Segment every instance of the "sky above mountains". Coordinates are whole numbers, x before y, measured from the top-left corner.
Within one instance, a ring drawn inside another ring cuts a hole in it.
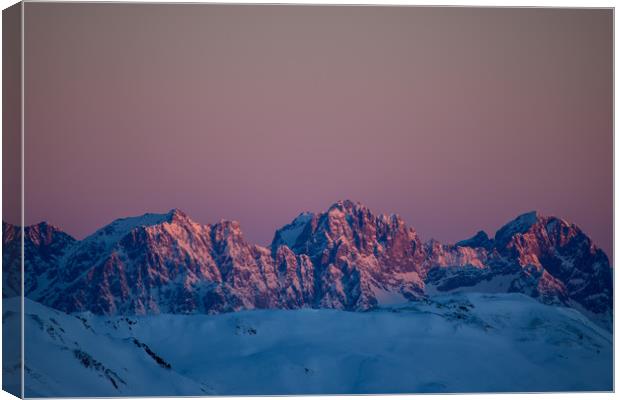
[[[612,245],[612,10],[595,10],[380,7],[263,6],[27,3],[25,7],[26,67],[25,163],[26,223],[48,220],[79,238],[118,217],[180,208],[198,222],[213,223],[223,218],[239,220],[249,242],[270,243],[274,231],[303,211],[323,211],[336,200],[348,198],[367,204],[374,212],[398,213],[426,239],[435,238],[445,242],[461,240],[484,228],[492,235],[503,223],[528,210],[560,216],[581,226],[610,256]]]

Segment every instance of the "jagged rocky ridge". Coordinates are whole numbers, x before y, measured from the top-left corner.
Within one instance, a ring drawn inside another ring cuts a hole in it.
[[[492,239],[482,231],[469,239],[453,244],[442,244],[436,241],[422,242],[415,231],[396,215],[375,215],[366,206],[349,201],[338,201],[322,214],[302,213],[289,224],[277,230],[271,246],[265,247],[247,243],[237,221],[224,221],[211,225],[199,225],[179,210],[116,220],[83,240],[77,241],[56,227],[43,223],[25,228],[25,288],[27,297],[66,312],[90,311],[97,314],[118,315],[165,313],[215,313],[260,308],[296,309],[304,307],[367,310],[386,303],[421,299],[431,294],[456,290],[524,293],[546,303],[566,305],[609,320],[612,308],[612,273],[607,256],[576,226],[558,218],[531,213],[522,215],[500,228]],[[4,297],[19,294],[19,258],[20,228],[3,223]]]

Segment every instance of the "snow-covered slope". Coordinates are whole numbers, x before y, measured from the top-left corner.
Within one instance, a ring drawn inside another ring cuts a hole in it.
[[[166,393],[181,395],[201,395],[210,394],[208,387],[201,383],[183,376],[169,366],[164,360],[129,333],[125,335],[113,336],[106,330],[93,329],[86,317],[69,315],[26,299],[24,308],[25,381],[25,397],[76,397],[142,395],[160,395]],[[19,324],[19,297],[3,300],[3,313],[4,325]],[[2,366],[8,370],[19,371],[19,366]]]
[[[137,317],[105,317],[87,313],[71,316],[26,300],[26,396],[72,396],[248,394],[476,392],[587,391],[612,390],[612,336],[573,309],[546,305],[520,294],[469,294],[438,295],[424,301],[383,308],[364,313],[335,310],[260,310],[212,315],[161,315]],[[16,318],[14,307],[10,305],[4,309],[4,318]]]

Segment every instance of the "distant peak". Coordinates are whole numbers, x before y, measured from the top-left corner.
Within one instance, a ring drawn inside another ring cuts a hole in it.
[[[181,210],[177,208],[172,208],[166,215],[168,219],[170,222],[179,221],[188,221],[190,220],[187,214]]]
[[[518,216],[515,220],[516,221],[517,220],[528,221],[532,223],[535,223],[537,219],[541,216],[538,211],[529,211]]]
[[[485,231],[481,230],[480,229],[473,237],[473,238],[482,239],[488,240],[489,239],[488,235]]]
[[[235,232],[240,232],[241,230],[241,225],[239,221],[235,220],[232,220],[222,219],[217,223],[212,226],[217,230],[221,230]]]
[[[356,212],[359,211],[370,212],[369,208],[363,204],[359,202],[346,199],[344,200],[340,200],[331,205],[328,210],[328,214],[332,211],[337,210],[346,213]]]
[[[53,228],[51,229],[57,228],[46,220],[44,220],[35,224],[29,225],[28,225],[24,228],[29,229],[40,229]]]
[[[330,209],[336,208],[341,209],[352,209],[356,207],[357,206],[361,206],[360,202],[355,202],[351,200],[347,199],[343,200],[340,200],[336,202],[330,206]]]
[[[25,227],[25,234],[30,237],[39,236],[43,236],[56,235],[58,234],[73,238],[59,227],[46,221],[40,221],[42,222]],[[18,229],[20,227],[15,227]]]
[[[25,228],[29,229],[48,230],[57,231],[61,231],[61,229],[57,226],[48,222],[49,221],[42,221],[38,223],[27,227]]]
[[[456,246],[478,248],[476,247],[485,248],[490,248],[492,245],[492,241],[484,230],[480,230],[473,236],[467,239],[460,241],[455,244]]]
[[[522,234],[526,232],[542,218],[537,211],[530,211],[522,214],[506,224],[496,232],[495,237],[496,243],[503,246],[509,242],[511,237],[517,234]]]
[[[58,227],[46,221],[43,221],[36,224],[25,227],[25,236],[31,241],[36,244],[47,243],[51,243],[54,239],[52,238],[64,238],[67,240],[72,241],[76,240],[72,236],[66,233]]]
[[[315,216],[314,213],[305,211],[299,214],[292,222],[277,230],[276,231],[271,244],[271,248],[275,249],[283,245],[293,249],[298,239],[305,229],[308,223],[312,221]]]
[[[34,242],[39,243],[43,237],[48,240],[53,236],[60,236],[68,238],[71,240],[76,240],[71,236],[58,227],[46,221],[44,221],[30,225],[24,227],[25,236]],[[4,239],[10,240],[13,238],[21,236],[21,226],[8,223],[3,221],[3,233]]]
[[[116,219],[107,225],[101,228],[83,240],[99,240],[105,237],[107,241],[113,242],[120,239],[120,238],[134,229],[142,227],[147,227],[159,225],[167,222],[170,223],[177,220],[178,215],[173,215],[172,210],[170,212],[161,214],[155,213],[146,213],[141,215]]]
[[[25,230],[28,231],[34,230],[35,231],[43,231],[45,230],[62,232],[62,229],[56,225],[52,224],[47,221],[42,221],[35,224],[27,225],[25,226]],[[19,229],[22,227],[19,225],[10,223],[3,221],[3,225],[4,229]]]
[[[315,214],[313,212],[307,211],[303,211],[305,212],[301,212],[294,220],[307,220],[312,218]]]

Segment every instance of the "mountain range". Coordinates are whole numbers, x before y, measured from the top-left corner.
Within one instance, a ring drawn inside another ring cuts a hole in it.
[[[612,271],[608,258],[579,227],[560,218],[543,216],[535,212],[520,215],[499,229],[492,237],[481,231],[472,237],[453,244],[444,244],[434,240],[423,242],[415,231],[397,215],[376,214],[360,203],[345,200],[336,202],[323,213],[302,213],[289,224],[277,230],[270,246],[260,246],[246,242],[238,222],[224,220],[212,225],[199,224],[177,208],[165,213],[118,219],[82,240],[77,240],[53,225],[44,222],[24,228],[25,262],[25,295],[32,300],[68,313],[88,311],[101,315],[190,314],[210,314],[255,309],[333,308],[354,311],[366,311],[382,305],[424,300],[432,295],[457,291],[523,293],[544,303],[573,307],[610,328],[613,302]],[[3,222],[3,298],[19,295],[21,228]]]

